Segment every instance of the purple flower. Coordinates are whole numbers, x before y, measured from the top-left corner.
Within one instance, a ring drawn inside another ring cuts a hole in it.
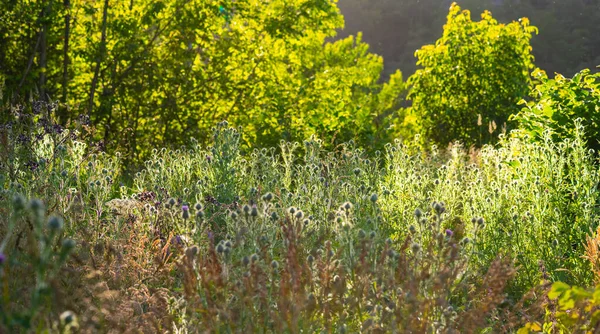
[[[447,230],[445,232],[446,236],[451,237],[453,236],[453,231],[449,229],[445,229]]]
[[[189,211],[189,206],[187,205],[183,205],[182,207],[182,211],[186,212]]]
[[[6,258],[5,254],[0,252],[0,266],[3,265],[6,260]]]

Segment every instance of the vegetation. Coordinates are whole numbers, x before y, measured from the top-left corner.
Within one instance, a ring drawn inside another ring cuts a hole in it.
[[[361,35],[325,43],[344,22],[334,2],[317,0],[276,1],[180,1],[92,2],[14,1],[0,4],[0,48],[2,88],[0,122],[0,332],[267,332],[415,332],[419,333],[596,332],[599,324],[600,243],[598,132],[598,75],[585,69],[570,79],[557,74],[553,80],[534,65],[529,43],[536,29],[526,19],[501,25],[486,11],[478,23],[456,4],[452,4],[441,40],[417,51],[420,69],[405,82],[399,71],[382,84],[382,58],[369,53]]]
[[[497,127],[504,127],[505,133],[507,117],[516,111],[516,102],[526,96],[530,85],[530,71],[533,67],[533,58],[530,53],[529,41],[536,28],[529,25],[528,19],[524,19],[507,25],[499,24],[488,11],[483,13],[479,22],[471,21],[470,12],[452,4],[442,38],[433,45],[428,45],[416,51],[417,65],[423,66],[409,80],[411,88],[408,98],[412,100],[412,112],[426,137],[444,146],[455,140],[459,140],[467,146],[489,142]],[[484,130],[483,123],[489,128]]]

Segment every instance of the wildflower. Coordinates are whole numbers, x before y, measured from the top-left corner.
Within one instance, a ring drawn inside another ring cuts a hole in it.
[[[481,217],[477,219],[477,223],[480,227],[484,227],[485,223],[485,219],[482,217]]]
[[[274,221],[278,220],[279,218],[278,214],[276,213],[278,212],[272,212],[271,215],[271,219]]]
[[[13,197],[13,206],[14,206],[16,211],[19,211],[25,208],[26,202],[24,197],[18,194]]]
[[[447,229],[446,228],[445,233],[447,237],[452,237],[453,235],[453,231],[449,229]]]
[[[370,238],[373,239],[376,237],[376,233],[375,231],[371,231],[369,235]]]
[[[29,203],[29,205],[30,209],[37,213],[42,213],[45,209],[43,202],[38,199],[32,199]]]
[[[461,242],[461,244],[465,245],[470,243],[471,241],[471,239],[467,237],[465,237]]]
[[[182,218],[185,220],[190,218],[189,207],[187,205],[183,205],[182,208]]]
[[[270,202],[273,198],[273,194],[270,192],[266,193],[266,194],[262,196],[263,201],[268,202]]]
[[[176,204],[176,200],[174,198],[170,198],[168,201],[169,206],[171,207],[175,205]]]
[[[62,245],[63,249],[67,252],[72,250],[76,245],[75,241],[71,239],[65,239],[64,241],[63,239]]]
[[[307,260],[308,263],[311,264],[314,262],[314,257],[312,255],[308,255]]]
[[[293,207],[289,207],[291,208],[287,208],[289,209],[287,210],[289,214],[293,215],[296,211],[297,210]]]
[[[253,217],[257,217],[258,215],[258,210],[256,206],[254,204],[251,209],[250,215]]]
[[[61,323],[65,324],[63,325],[68,325],[76,322],[76,318],[75,314],[71,311],[66,311],[62,313],[61,313],[59,318],[60,318]]]
[[[247,215],[249,214],[250,210],[251,210],[249,205],[245,204],[243,207],[243,212]]]
[[[422,211],[418,208],[416,209],[415,210],[414,214],[417,219],[420,219],[422,216]]]
[[[219,243],[216,249],[216,250],[219,254],[223,253],[225,248],[223,245],[224,244]]]
[[[409,231],[411,234],[415,234],[416,233],[416,229],[414,225],[410,225],[409,227]]]
[[[353,173],[357,176],[361,173],[361,169],[359,168],[355,168],[353,171]]]
[[[203,209],[203,207],[201,203],[196,203],[194,207],[196,211],[202,211]]]
[[[5,263],[7,258],[5,254],[1,252],[0,253],[0,266],[1,266]]]
[[[370,201],[374,203],[378,200],[378,195],[374,193],[373,193],[370,198]]]
[[[276,270],[278,268],[279,264],[276,260],[273,260],[271,263],[271,265],[272,269]]]
[[[242,259],[242,263],[246,266],[250,263],[250,258],[248,256],[244,256]]]
[[[62,229],[64,224],[62,218],[55,216],[51,216],[48,222],[48,226],[51,231],[57,231]]]
[[[253,263],[257,261],[258,261],[259,257],[255,252],[253,255],[252,253],[251,260]]]
[[[364,230],[360,229],[358,232],[358,235],[359,239],[364,239],[366,236],[366,232]]]
[[[443,204],[443,202],[437,203],[438,202],[434,203],[434,209],[438,215],[441,215],[444,211],[445,213],[445,208]]]
[[[230,240],[226,240],[228,241],[225,241],[224,245],[226,246],[224,247],[231,248],[232,248],[232,242]]]

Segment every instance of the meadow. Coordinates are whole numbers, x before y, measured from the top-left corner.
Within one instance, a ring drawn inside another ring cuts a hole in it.
[[[219,0],[108,2],[71,1],[14,1],[0,4],[0,178],[0,333],[599,333],[600,327],[600,215],[599,204],[600,72],[586,68],[569,78],[556,73],[553,79],[535,65],[529,41],[538,31],[527,18],[501,24],[486,10],[478,21],[453,2],[440,39],[415,51],[417,70],[404,81],[400,70],[383,80],[383,58],[371,53],[360,35],[331,41],[344,22],[335,1],[309,0]]]
[[[327,151],[315,137],[302,143],[281,141],[279,148],[242,151],[239,131],[222,122],[214,128],[211,144],[173,150],[159,149],[129,181],[121,174],[119,153],[108,154],[86,144],[79,131],[63,129],[39,115],[13,123],[10,131],[21,132],[21,140],[11,143],[9,171],[18,172],[2,193],[2,309],[2,322],[7,330],[46,328],[51,331],[238,332],[504,332],[526,328],[594,328],[596,294],[558,282],[587,286],[598,279],[598,249],[591,223],[597,221],[598,177],[597,160],[579,136],[556,145],[550,138],[536,143],[516,131],[496,144],[468,151],[458,143],[447,150],[421,147],[397,141],[370,156],[352,141]],[[40,164],[18,169],[25,157],[36,157]],[[562,296],[560,304],[545,297],[548,293]]]

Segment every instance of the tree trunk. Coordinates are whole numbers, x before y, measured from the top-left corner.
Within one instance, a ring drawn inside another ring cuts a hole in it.
[[[40,49],[40,68],[39,87],[40,99],[44,101],[48,100],[47,99],[46,92],[46,82],[47,60],[47,51],[48,19],[49,14],[52,4],[51,0],[42,10],[41,16],[42,28],[41,26]]]
[[[94,104],[94,98],[98,82],[101,62],[106,51],[106,39],[107,19],[109,0],[105,0],[104,3],[102,23],[102,28],[100,46],[98,54],[97,53],[96,63],[89,96],[88,115],[91,119],[91,115]]]
[[[71,17],[70,12],[71,5],[70,0],[63,0],[64,8],[66,12],[65,19],[64,37],[63,50],[63,63],[62,86],[62,93],[61,100],[63,104],[67,104],[68,94],[68,86],[69,80],[68,76],[69,56],[68,51],[69,53],[70,26],[70,21]],[[61,107],[63,108],[59,108],[59,119],[62,124],[65,124],[68,116],[66,106]]]

